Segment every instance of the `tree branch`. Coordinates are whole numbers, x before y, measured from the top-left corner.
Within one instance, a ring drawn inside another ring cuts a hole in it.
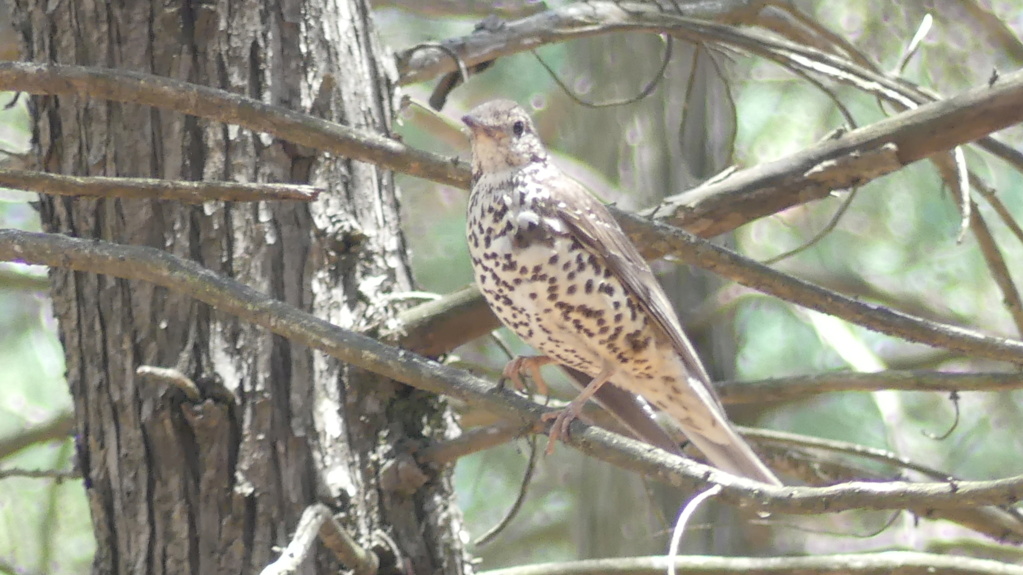
[[[1023,373],[953,373],[911,370],[907,371],[887,371],[875,373],[837,372],[745,382],[728,381],[714,384],[722,400],[727,404],[765,403],[775,401],[781,402],[802,399],[824,393],[859,391],[897,390],[926,392],[977,391],[1003,391],[1023,388]]]
[[[1023,342],[987,335],[968,329],[931,321],[874,304],[860,301],[831,291],[775,270],[724,248],[719,247],[671,226],[650,221],[618,210],[617,216],[636,244],[649,253],[672,254],[680,261],[702,268],[769,295],[852,322],[878,332],[972,356],[1016,363],[1023,361]],[[471,318],[484,324],[478,330],[496,328],[496,319],[486,322],[481,320],[491,318],[469,294],[463,291],[458,294],[460,309],[474,310],[476,314]],[[422,333],[441,322],[455,321],[447,313],[424,317],[418,309],[403,316],[420,318],[410,333]],[[443,298],[430,304],[434,309],[445,310],[452,306],[448,300]],[[462,343],[456,332],[444,331],[452,335],[444,343]],[[432,352],[440,348],[436,337],[428,343]]]
[[[659,28],[643,27],[632,21],[632,15],[647,12],[669,16],[658,3],[587,2],[569,4],[510,21],[504,21],[492,26],[480,26],[470,35],[445,40],[439,43],[443,48],[421,50],[414,47],[395,55],[399,75],[398,84],[403,85],[424,81],[457,70],[457,63],[450,55],[455,54],[468,67],[534,49],[540,46],[593,36],[625,31],[661,33],[673,31],[666,22],[661,22]],[[668,9],[678,16],[705,19],[742,20],[745,14],[759,10],[758,6],[751,7],[749,2],[730,1],[724,2],[671,3]]]
[[[871,575],[882,573],[897,573],[901,575],[932,575],[936,572],[951,575],[1023,575],[1023,568],[1016,565],[985,559],[978,559],[958,556],[900,551],[881,552],[858,554],[820,555],[804,557],[749,557],[678,556],[675,560],[675,567],[683,573],[714,575],[722,574],[751,575],[788,574],[792,573],[824,575],[828,574]],[[662,556],[606,559],[597,559],[557,563],[535,564],[481,572],[480,575],[661,575],[667,571],[667,558]]]
[[[985,136],[1023,120],[1023,111],[1013,104],[1023,98],[1023,71],[1007,75],[994,84],[947,100],[936,109],[925,103],[936,98],[875,71],[827,53],[750,30],[667,13],[654,3],[589,1],[573,3],[498,26],[477,30],[472,34],[439,42],[443,49],[423,50],[414,47],[396,56],[401,82],[411,83],[458,69],[452,53],[469,66],[550,44],[598,35],[624,32],[673,34],[697,43],[714,42],[749,51],[784,66],[850,84],[911,111],[848,134],[854,138],[839,138],[836,145],[819,145],[794,156],[770,164],[779,173],[769,174],[757,168],[741,172],[721,185],[702,186],[657,209],[663,217],[705,237],[720,234],[755,219],[826,195],[830,190],[853,187],[934,154],[983,138],[982,146],[988,151],[1023,170],[1023,154]],[[848,169],[825,173],[829,162],[854,151],[862,155],[881,148],[891,142],[900,164],[874,168],[869,161],[861,165],[866,174]],[[705,4],[696,4],[683,16],[716,17],[720,10]],[[1008,90],[996,96],[991,90]]]
[[[454,369],[331,324],[237,282],[214,273],[195,263],[151,247],[120,245],[17,230],[0,230],[0,260],[13,260],[146,281],[187,294],[219,310],[268,329],[292,341],[322,351],[337,359],[427,391],[448,395],[498,413],[510,420],[518,420],[535,432],[545,431],[539,416],[546,410],[508,390],[502,389],[461,370]],[[972,506],[1004,505],[1023,499],[1023,476],[991,481],[916,483],[901,482],[879,483],[852,482],[828,487],[773,487],[727,474],[718,470],[576,421],[565,442],[586,454],[683,489],[693,489],[709,482],[722,485],[721,501],[761,511],[797,514],[831,513],[852,509],[907,509],[926,517],[931,510]]]
[[[412,148],[379,132],[342,125],[218,89],[189,83],[174,79],[129,71],[64,65],[2,62],[0,66],[0,89],[38,94],[59,95],[71,94],[127,103],[146,105],[240,126],[309,147],[377,165],[384,168],[460,187],[467,187],[469,179],[468,167],[462,162]]]
[[[65,412],[58,415],[51,421],[30,428],[20,433],[14,434],[0,439],[0,459],[3,459],[21,450],[39,443],[69,439],[74,423],[73,413]]]
[[[140,178],[66,176],[33,171],[0,169],[0,186],[44,194],[54,195],[107,198],[174,200],[187,203],[201,203],[207,201],[259,201],[294,200],[310,202],[315,200],[323,189],[308,185],[273,183],[255,183],[180,181]]]
[[[981,334],[972,330],[930,321],[873,304],[863,302],[829,291],[810,283],[777,271],[736,253],[695,237],[679,229],[663,224],[653,223],[654,233],[647,233],[643,225],[643,235],[633,238],[637,245],[645,246],[648,250],[674,254],[680,261],[694,265],[757,290],[823,313],[844,319],[872,330],[909,340],[956,351],[966,355],[1017,363],[1023,361],[1023,342]],[[620,213],[621,217],[631,230],[639,229],[640,216]]]
[[[314,542],[317,538],[321,539],[328,548],[332,550],[345,567],[352,570],[354,575],[376,575],[380,560],[373,552],[365,549],[358,545],[351,536],[335,519],[329,508],[318,502],[305,509],[296,528],[292,540],[277,559],[268,565],[261,571],[261,575],[274,575],[296,573],[301,564],[305,561]]]

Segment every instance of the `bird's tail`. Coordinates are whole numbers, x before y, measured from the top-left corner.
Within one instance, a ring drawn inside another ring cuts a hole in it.
[[[663,403],[664,414],[671,420],[672,426],[681,431],[707,458],[711,464],[729,473],[777,486],[783,485],[736,430],[728,418],[722,405],[710,385],[692,377],[685,379],[688,385],[678,387],[672,401]]]
[[[694,432],[687,433],[688,438],[707,458],[713,465],[727,472],[772,485],[779,486],[783,485],[770,469],[765,465],[748,444],[731,425],[726,423],[727,435],[731,437],[727,443],[719,443]]]

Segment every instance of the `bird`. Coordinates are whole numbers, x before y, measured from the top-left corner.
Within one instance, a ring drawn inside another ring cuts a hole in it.
[[[462,117],[471,143],[471,188],[468,202],[466,232],[474,278],[484,297],[501,322],[541,354],[516,357],[505,366],[504,376],[521,386],[520,373],[528,373],[542,393],[547,391],[539,368],[553,363],[582,372],[592,380],[563,410],[544,417],[553,420],[548,443],[548,453],[586,403],[602,386],[611,385],[642,397],[660,411],[720,470],[775,486],[783,485],[742,438],[729,420],[704,368],[650,267],[605,206],[584,187],[557,167],[540,139],[530,115],[514,101],[501,99],[481,103]]]

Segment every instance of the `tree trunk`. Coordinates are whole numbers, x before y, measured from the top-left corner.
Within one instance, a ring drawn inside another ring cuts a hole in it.
[[[132,281],[53,269],[53,293],[75,406],[79,463],[86,480],[97,544],[95,573],[256,573],[277,556],[274,547],[286,545],[305,506],[320,500],[331,507],[358,542],[379,552],[382,572],[463,573],[466,569],[447,470],[422,470],[421,484],[381,483],[384,468],[424,440],[444,437],[452,428],[444,402],[349,367],[211,309],[183,294]],[[412,288],[398,217],[398,200],[390,173],[368,165],[331,157],[259,134],[145,107],[64,97],[33,99],[34,137],[40,167],[54,173],[198,180],[309,182],[329,189],[316,204],[211,202],[197,208],[166,201],[124,201],[42,198],[43,223],[49,232],[166,249],[347,328],[366,329],[389,322],[395,310],[382,295]],[[289,2],[250,0],[115,2],[16,0],[16,19],[23,34],[25,60],[108,67],[151,73],[216,87],[355,126],[388,132],[392,111],[392,84],[362,0]],[[193,402],[173,386],[143,382],[134,372],[141,365],[177,368],[198,384],[203,399]],[[338,570],[337,562],[320,547],[303,571]]]

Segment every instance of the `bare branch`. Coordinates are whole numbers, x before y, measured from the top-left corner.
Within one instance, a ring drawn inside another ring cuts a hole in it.
[[[150,282],[184,293],[228,313],[345,362],[433,393],[445,394],[476,405],[530,428],[531,432],[547,432],[539,417],[545,411],[538,405],[461,370],[453,369],[331,324],[230,279],[219,276],[195,263],[151,247],[121,245],[15,230],[0,230],[0,260],[15,260]],[[691,489],[711,483],[722,484],[722,501],[760,511],[797,514],[833,513],[851,509],[908,509],[926,517],[933,509],[1003,505],[1023,499],[1023,476],[991,481],[918,483],[898,482],[882,483],[854,482],[819,488],[774,487],[731,475],[575,420],[565,442],[584,453],[682,489]]]
[[[969,225],[971,229],[986,263],[995,282],[1002,294],[1004,306],[1009,313],[1017,329],[1017,334],[1023,337],[1023,300],[1013,279],[1007,263],[998,245],[985,220],[972,201],[967,198],[967,203],[974,207],[970,212]]]
[[[221,90],[163,77],[121,70],[13,62],[0,62],[0,90],[55,95],[72,94],[128,103],[146,105],[240,126],[320,150],[374,164],[383,168],[418,176],[454,186],[467,187],[469,178],[468,167],[462,162],[415,149],[375,131],[345,126]]]
[[[985,559],[977,559],[960,556],[900,551],[886,551],[869,554],[819,555],[803,557],[749,557],[680,556],[675,559],[675,567],[682,572],[695,575],[732,574],[738,575],[795,573],[825,575],[829,574],[870,575],[881,573],[897,573],[901,575],[932,575],[937,572],[950,575],[1022,575],[1023,569],[1016,565]],[[668,567],[667,558],[662,556],[598,559],[557,563],[535,564],[483,572],[479,575],[663,575]]]
[[[56,470],[50,469],[32,470],[16,468],[8,468],[6,469],[0,469],[0,480],[10,478],[47,479],[51,479],[59,482],[71,479],[81,479],[82,475],[78,470]]]
[[[446,295],[439,299],[421,304],[399,313],[398,318],[399,330],[388,336],[389,340],[398,342],[401,346],[426,356],[437,356],[447,353],[464,343],[485,335],[498,327],[498,320],[475,286],[468,286],[460,290]]]
[[[512,422],[504,421],[493,425],[473,429],[465,431],[458,437],[450,440],[436,442],[416,453],[416,460],[421,464],[430,464],[439,465],[452,464],[462,457],[500,445],[521,436],[529,430]]]
[[[861,128],[780,159],[743,170],[724,180],[695,188],[669,199],[657,209],[658,218],[680,225],[704,237],[726,232],[755,219],[825,196],[833,190],[854,187],[917,161],[982,137],[992,132],[1023,121],[1023,109],[1010,110],[1023,96],[1023,71],[1005,77],[1006,81],[991,88],[984,86],[942,101],[924,105]]]
[[[0,459],[3,459],[15,453],[32,445],[45,442],[66,440],[70,436],[74,423],[73,413],[66,412],[58,415],[51,421],[35,426],[21,432],[0,439]]]
[[[37,273],[33,270],[27,270],[19,269],[14,266],[0,266],[0,289],[6,289],[30,291],[45,291],[50,289],[49,279],[45,273]]]
[[[669,16],[656,2],[580,2],[562,6],[515,20],[476,30],[470,35],[446,40],[440,43],[457,54],[464,63],[470,66],[567,40],[630,30],[641,32],[655,32],[652,26],[640,27],[631,21],[631,16],[642,13]],[[414,47],[396,55],[399,83],[403,85],[424,81],[453,71],[451,58],[440,49],[418,50]],[[739,20],[757,9],[746,2],[733,1],[726,2],[672,3],[672,13],[695,18]],[[662,20],[663,32],[672,32]]]
[[[730,404],[739,404],[792,401],[826,393],[838,392],[894,390],[930,392],[970,391],[1005,391],[1023,388],[1023,373],[952,373],[929,371],[885,371],[876,373],[838,372],[745,382],[723,382],[714,384],[723,402]]]
[[[872,330],[909,340],[956,351],[966,355],[1017,363],[1023,358],[1023,342],[981,334],[975,331],[931,321],[831,292],[813,284],[772,269],[743,256],[695,237],[681,230],[662,224],[654,224],[656,232],[632,238],[637,244],[653,251],[676,254],[680,261],[700,267],[754,289],[817,311],[847,320]],[[634,232],[641,227],[631,225],[635,220],[644,221],[637,216],[619,213],[627,230]]]
[[[352,570],[355,575],[376,575],[379,564],[379,560],[374,553],[359,546],[334,518],[329,508],[319,502],[306,508],[301,517],[292,540],[278,559],[268,565],[261,571],[261,575],[273,575],[295,573],[307,556],[317,536],[332,550],[345,567]]]
[[[992,87],[985,86],[938,103],[925,105],[779,160],[736,173],[723,181],[699,187],[669,201],[659,211],[660,216],[703,236],[718,235],[763,216],[826,196],[833,189],[854,187],[912,162],[952,148],[1023,120],[1023,108],[1015,104],[1023,98],[1023,72],[1007,75]],[[465,163],[410,148],[401,143],[372,132],[347,127],[215,89],[145,74],[84,67],[0,62],[0,88],[39,94],[73,94],[156,106],[266,132],[297,143],[379,165],[385,168],[466,188],[470,177]],[[574,7],[604,5],[597,2],[569,5]]]
[[[187,203],[201,203],[207,201],[266,201],[283,200],[314,201],[322,190],[314,186],[294,184],[179,181],[139,178],[65,176],[33,171],[0,169],[0,186],[51,195],[109,198],[150,199],[174,200]]]

